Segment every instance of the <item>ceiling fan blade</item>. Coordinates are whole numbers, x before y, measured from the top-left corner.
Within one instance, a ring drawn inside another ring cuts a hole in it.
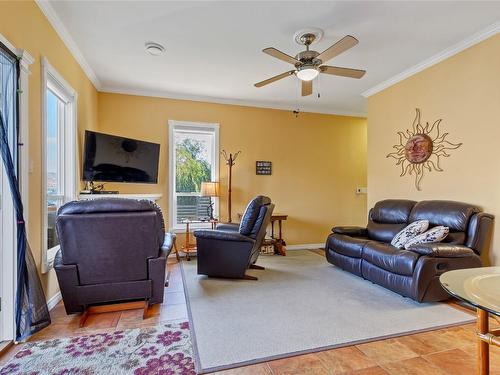
[[[261,50],[265,53],[276,58],[294,65],[298,63],[300,63],[300,61],[287,54],[280,51],[275,48],[271,47]]]
[[[331,66],[320,66],[320,72],[333,75],[346,77],[359,79],[359,78],[363,77],[366,72],[365,70],[362,70],[347,68]]]
[[[253,85],[256,87],[261,87],[276,81],[289,76],[295,73],[295,70],[291,70],[291,71],[286,72],[275,76],[257,83]]]
[[[324,63],[329,60],[358,44],[358,40],[352,36],[347,35],[317,56],[316,58],[321,60]]]
[[[302,81],[302,96],[307,96],[312,94],[313,86],[313,81],[311,80],[309,81]]]

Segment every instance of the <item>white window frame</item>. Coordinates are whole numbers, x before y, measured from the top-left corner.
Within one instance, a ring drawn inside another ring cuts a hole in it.
[[[63,109],[65,127],[63,136],[64,144],[61,148],[60,161],[62,161],[59,170],[64,171],[63,184],[63,190],[64,194],[61,198],[65,202],[75,200],[77,196],[77,188],[78,184],[77,175],[77,93],[53,67],[44,56],[41,60],[42,68],[42,143],[42,160],[41,164],[42,174],[42,192],[41,196],[42,208],[42,256],[41,269],[43,273],[47,273],[53,266],[54,258],[60,246],[47,249],[47,231],[48,221],[47,216],[48,212],[47,207],[47,168],[46,164],[47,146],[47,89],[49,89],[59,97],[64,103],[64,111]]]
[[[169,198],[169,226],[171,231],[178,232],[185,232],[185,224],[177,224],[176,216],[177,210],[176,208],[177,202],[175,190],[176,183],[175,172],[175,153],[174,132],[177,130],[184,130],[189,132],[214,133],[214,153],[213,157],[214,163],[212,173],[212,181],[219,181],[219,123],[190,122],[186,121],[168,120],[169,130],[168,141],[169,139],[169,182],[167,185],[167,191]],[[202,228],[211,228],[211,223],[191,223],[189,227],[193,229]],[[219,205],[218,198],[212,198],[214,201],[214,216],[219,218]],[[192,194],[197,196],[200,194]]]
[[[1,272],[0,286],[1,294],[0,335],[0,341],[13,341],[15,337],[15,299],[17,288],[17,246],[15,220],[15,214],[10,189],[4,175],[0,179],[3,185],[3,195],[0,199],[2,220],[3,221],[2,248],[0,260]],[[28,225],[29,210],[28,206],[29,196],[29,183],[28,179],[29,167],[29,149],[28,145],[29,135],[29,85],[30,65],[34,62],[34,58],[25,50],[16,48],[0,33],[0,41],[19,58],[20,74],[18,88],[20,92],[18,104],[19,140],[22,146],[19,151],[18,158],[20,168],[18,178],[24,211],[26,230]]]

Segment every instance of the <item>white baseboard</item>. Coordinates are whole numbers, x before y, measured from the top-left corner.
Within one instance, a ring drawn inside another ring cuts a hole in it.
[[[319,249],[323,249],[325,245],[324,243],[312,243],[308,244],[304,244],[288,245],[286,246],[286,250],[306,250]]]
[[[325,245],[325,243],[310,243],[308,244],[302,244],[288,245],[286,246],[286,250],[306,250],[323,249]],[[169,258],[175,258],[176,256],[174,252],[169,253]],[[181,258],[185,258],[186,256],[184,253],[180,252],[179,255]],[[190,254],[196,256],[196,252]]]
[[[62,299],[62,297],[61,292],[57,292],[56,294],[47,301],[47,304],[49,311],[53,309]]]

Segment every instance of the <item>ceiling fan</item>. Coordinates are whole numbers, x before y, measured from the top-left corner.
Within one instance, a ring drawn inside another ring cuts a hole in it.
[[[311,44],[323,35],[313,32],[304,32],[306,33],[296,34],[295,39],[298,43],[306,46],[306,50],[299,53],[294,57],[280,51],[275,48],[271,47],[263,49],[264,53],[294,65],[295,69],[285,72],[255,84],[256,87],[261,87],[292,75],[296,75],[302,82],[302,96],[307,96],[312,94],[312,81],[321,73],[359,79],[367,72],[365,70],[323,65],[326,62],[358,44],[358,40],[352,36],[348,35],[338,41],[327,49],[320,53],[309,49]]]

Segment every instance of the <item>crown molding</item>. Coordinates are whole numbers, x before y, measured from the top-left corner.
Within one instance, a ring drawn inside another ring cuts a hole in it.
[[[141,89],[126,89],[115,87],[104,86],[98,92],[137,96],[163,98],[165,99],[184,100],[220,104],[262,108],[291,111],[297,109],[298,106],[278,104],[277,103],[235,99],[219,98],[207,96],[203,96],[173,93],[165,91]],[[313,113],[367,118],[367,114],[362,112],[357,112],[333,109],[329,110],[321,110],[316,108],[305,106],[299,106],[299,111],[303,113]]]
[[[33,65],[34,60],[33,56],[26,50],[15,48],[13,44],[6,38],[1,34],[0,35],[0,42],[18,57],[22,68],[27,69],[32,63]]]
[[[48,0],[35,0],[36,3],[64,43],[83,70],[96,89],[99,90],[101,86],[100,82],[94,71],[84,57],[76,43],[60,19]]]
[[[500,31],[500,22],[497,22],[482,30],[446,49],[415,65],[367,90],[362,93],[361,95],[367,98],[377,93],[426,69],[461,52],[468,48],[485,40],[499,33]]]

